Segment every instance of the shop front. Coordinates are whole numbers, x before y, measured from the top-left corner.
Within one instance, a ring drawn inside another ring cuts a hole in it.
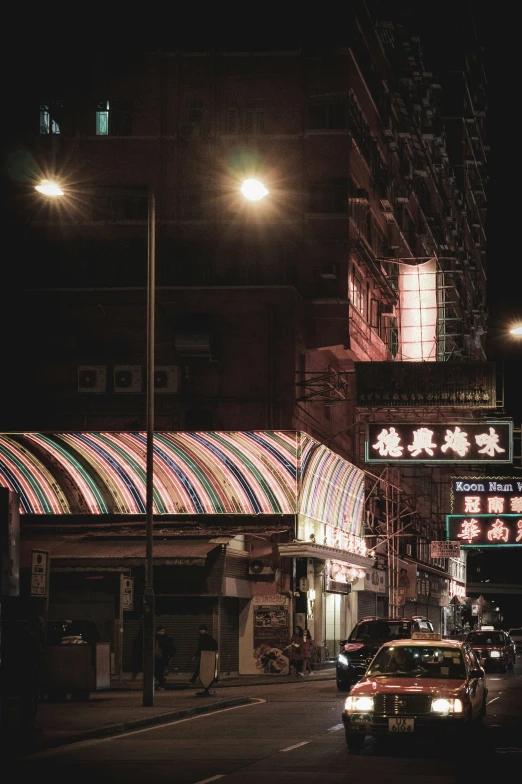
[[[261,658],[260,649],[282,649],[288,644],[297,617],[302,618],[323,651],[334,649],[356,620],[356,587],[374,562],[367,554],[363,532],[364,473],[304,433],[290,431],[154,433],[154,583],[157,619],[177,641],[176,667],[189,672],[199,623],[206,622],[219,642],[221,672],[262,672],[274,656]],[[22,550],[21,566],[23,591],[27,591],[32,548],[48,549],[51,557],[50,613],[55,617],[72,615],[96,621],[103,638],[112,643],[115,672],[129,670],[133,638],[140,627],[145,563],[146,438],[144,433],[116,432],[44,434],[32,433],[0,434],[0,483],[19,494]],[[120,574],[134,579],[133,608],[121,609]],[[267,667],[275,674],[280,663]]]

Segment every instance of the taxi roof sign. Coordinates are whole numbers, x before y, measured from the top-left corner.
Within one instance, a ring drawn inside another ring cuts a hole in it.
[[[442,634],[435,632],[413,632],[410,639],[417,640],[442,640]]]

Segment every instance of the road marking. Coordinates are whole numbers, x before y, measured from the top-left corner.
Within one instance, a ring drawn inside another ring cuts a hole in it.
[[[155,724],[147,727],[129,731],[122,731],[121,733],[106,737],[80,741],[54,748],[42,750],[26,756],[26,758],[40,756],[52,756],[72,747],[83,747],[90,746],[109,741],[124,738],[156,729],[168,727],[177,724],[213,716],[220,713],[232,711],[241,708],[245,708],[267,702],[261,698],[250,698],[256,701],[247,704],[234,706],[206,713],[162,723]]]
[[[327,729],[326,732],[334,732],[343,729],[343,723],[339,723]]]
[[[522,748],[514,747],[507,747],[505,748],[497,748],[496,747],[495,752],[504,754],[509,753],[518,753],[522,754]]]
[[[499,699],[499,697],[495,697],[497,698],[494,698],[487,702],[487,706],[488,705],[495,701]]]
[[[279,751],[283,752],[287,752],[294,749],[308,744],[310,742],[306,741],[305,741],[298,743],[283,749]]]
[[[208,778],[204,780],[199,780],[201,781],[194,783],[197,784],[209,784],[209,782],[212,782],[217,780],[225,776],[227,774],[219,774],[212,777]]]

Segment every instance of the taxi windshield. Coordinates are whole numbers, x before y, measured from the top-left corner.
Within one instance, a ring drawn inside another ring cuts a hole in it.
[[[468,635],[466,642],[468,642],[474,645],[503,645],[503,640],[501,634],[497,632],[488,632],[474,632]]]
[[[370,677],[395,677],[453,679],[466,679],[466,669],[462,654],[459,649],[442,646],[431,646],[395,646],[383,648],[377,655],[366,673]]]

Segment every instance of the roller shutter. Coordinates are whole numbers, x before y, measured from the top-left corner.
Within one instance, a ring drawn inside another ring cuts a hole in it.
[[[368,616],[377,616],[377,593],[370,591],[357,591],[358,599],[358,620]]]
[[[239,598],[221,597],[219,601],[220,613],[219,626],[220,624],[219,649],[219,671],[222,673],[235,673],[239,672]]]

